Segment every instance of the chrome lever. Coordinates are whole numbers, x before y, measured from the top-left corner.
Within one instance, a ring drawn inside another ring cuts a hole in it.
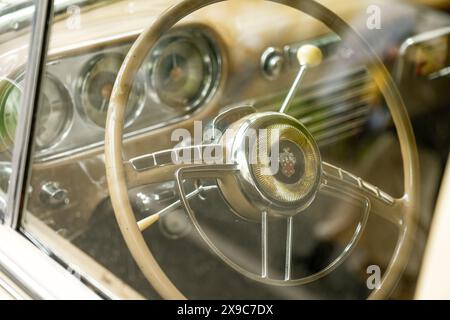
[[[303,45],[297,52],[297,58],[300,65],[300,69],[279,111],[281,113],[286,114],[291,104],[293,99],[297,92],[303,79],[307,69],[315,67],[321,64],[323,57],[321,50],[317,46],[311,45]]]

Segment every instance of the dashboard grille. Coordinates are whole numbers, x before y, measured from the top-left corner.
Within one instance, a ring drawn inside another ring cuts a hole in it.
[[[333,143],[355,135],[363,130],[371,110],[371,105],[377,94],[376,86],[369,75],[366,69],[359,69],[349,73],[319,82],[311,86],[307,87],[301,88],[299,94],[295,97],[289,110],[289,114],[300,120],[311,132],[321,146]],[[253,101],[254,106],[261,111],[277,111],[286,95],[282,94],[261,99],[257,101]]]

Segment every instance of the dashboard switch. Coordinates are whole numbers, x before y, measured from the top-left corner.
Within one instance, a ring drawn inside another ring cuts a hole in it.
[[[67,205],[69,203],[68,192],[67,190],[62,188],[58,182],[48,182],[43,184],[40,192],[40,198],[43,203],[51,207],[59,207],[63,205]]]
[[[285,60],[284,55],[282,50],[276,48],[270,47],[262,54],[261,59],[261,68],[263,73],[266,78],[270,80],[274,80],[280,76],[283,70],[285,64]]]

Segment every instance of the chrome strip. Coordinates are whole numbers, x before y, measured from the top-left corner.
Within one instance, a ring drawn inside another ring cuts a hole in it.
[[[56,161],[76,155],[80,153],[92,151],[99,148],[99,152],[103,150],[104,144],[104,140],[94,143],[63,151],[48,155],[46,154],[42,154],[36,155],[35,162],[42,163]],[[194,115],[195,115],[197,111],[203,110],[203,108],[201,107],[192,113],[171,119],[168,121],[157,124],[139,129],[131,132],[125,133],[123,137],[124,143],[129,141],[131,139],[136,138],[152,131],[162,128],[166,126],[173,125],[188,119]]]
[[[29,53],[29,60],[26,68],[24,93],[21,105],[15,139],[12,162],[12,175],[8,192],[7,210],[5,218],[5,224],[13,228],[17,228],[20,213],[25,206],[28,180],[28,172],[33,143],[32,144],[35,124],[33,120],[37,112],[36,103],[39,99],[42,76],[45,65],[49,35],[49,31],[53,16],[53,1],[49,0],[35,2],[36,8],[33,23]]]
[[[268,214],[264,211],[261,215],[261,261],[262,259],[261,276],[263,278],[267,278],[268,276],[268,225],[267,218]]]
[[[408,48],[416,44],[423,42],[429,41],[433,39],[445,36],[450,34],[450,26],[444,27],[429,31],[418,34],[407,39],[401,44],[398,55],[399,57],[393,71],[394,78],[397,82],[401,81],[401,77],[403,72],[405,61],[405,56]]]
[[[19,289],[19,288],[15,283],[14,284],[12,279],[3,272],[0,271],[0,297],[1,295],[2,290],[8,294],[12,299],[17,300],[28,300],[31,298],[26,293]]]
[[[26,239],[22,235],[6,226],[0,226],[0,243],[9,243],[0,247],[0,270],[18,286],[27,295],[32,298],[37,299],[100,299],[100,297],[89,288],[80,282],[77,278],[51,258],[45,254]]]
[[[393,205],[395,201],[394,197],[381,190],[377,187],[365,181],[361,178],[354,175],[340,168],[325,162],[322,163],[323,172],[325,177],[331,179],[336,179],[346,184],[350,185],[354,188],[377,199],[387,205]]]
[[[291,216],[292,217],[288,217],[287,221],[286,242],[285,271],[285,281],[287,281],[291,280],[292,263],[292,259],[293,235],[293,217]]]

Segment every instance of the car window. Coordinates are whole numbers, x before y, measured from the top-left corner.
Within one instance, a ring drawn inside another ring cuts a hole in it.
[[[41,92],[36,115],[28,189],[20,228],[31,239],[70,270],[108,296],[160,298],[165,294],[151,278],[160,271],[152,262],[153,256],[170,280],[189,298],[259,298],[263,299],[302,298],[367,298],[377,287],[377,278],[389,267],[396,248],[399,231],[395,205],[411,185],[405,184],[418,169],[404,171],[406,161],[397,136],[398,118],[391,118],[388,104],[376,82],[386,71],[375,72],[368,67],[366,58],[355,49],[352,36],[332,31],[321,22],[287,6],[255,0],[229,1],[208,6],[188,16],[158,37],[138,38],[149,26],[158,27],[157,18],[178,0],[119,0],[115,1],[56,1]],[[393,75],[402,56],[401,45],[423,29],[441,27],[448,20],[418,19],[416,8],[405,4],[391,5],[382,25],[361,1],[350,1],[347,6],[338,1],[322,1],[361,33]],[[244,166],[235,143],[224,142],[226,129],[233,130],[230,139],[238,139],[247,124],[264,123],[271,129],[286,132],[275,161],[281,170],[267,179],[259,167]],[[176,163],[182,156],[172,150],[203,153],[198,144],[219,144],[234,151],[235,162],[208,168],[215,174],[196,176]],[[13,86],[5,94],[7,112],[1,118],[5,149],[10,148],[21,92]],[[20,57],[12,79],[20,86],[25,59],[27,36],[19,33],[2,44],[9,56]],[[418,249],[410,263],[398,297],[411,295],[422,253]],[[312,52],[321,51],[321,65],[303,68],[302,52]],[[289,108],[280,124],[259,120],[258,116],[273,117],[287,101]],[[427,81],[429,74],[413,75],[417,61],[408,61],[406,78]],[[439,162],[422,144],[420,151],[429,167],[437,167]],[[433,195],[427,195],[428,207],[420,210],[423,219],[431,219]],[[123,135],[114,135],[106,128],[113,123],[123,123]],[[437,171],[427,176],[429,185],[437,186],[440,176]],[[234,178],[220,176],[223,171],[249,171]],[[423,95],[419,90],[411,92],[398,80],[404,96]],[[429,111],[426,103],[420,105],[421,111],[407,109],[415,117]],[[110,108],[119,105],[125,110],[107,117]],[[448,58],[441,48],[442,63],[433,70],[443,69]],[[388,214],[372,214],[381,207],[391,209]],[[136,240],[130,229],[138,231],[143,243]],[[295,79],[301,79],[300,90],[295,92]],[[348,189],[357,190],[358,196],[349,196]],[[148,262],[152,272],[144,273]],[[4,10],[12,11],[6,1]]]

